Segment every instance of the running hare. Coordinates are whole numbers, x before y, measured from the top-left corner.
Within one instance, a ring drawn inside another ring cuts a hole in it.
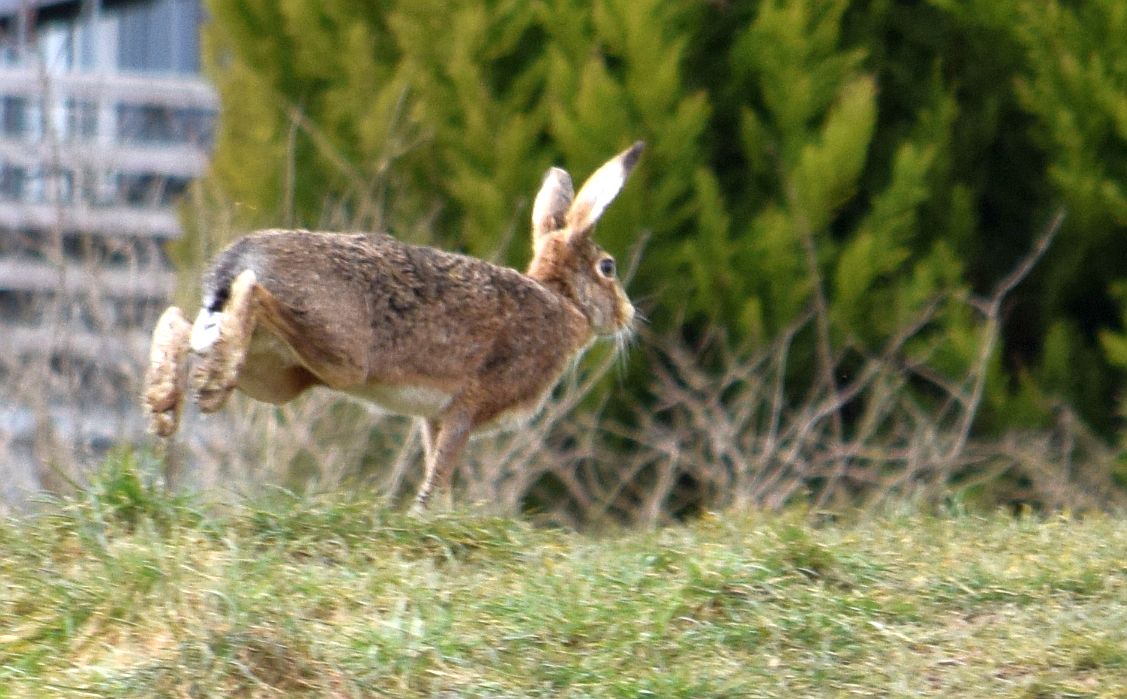
[[[424,509],[434,489],[446,489],[461,451],[472,432],[532,415],[541,405],[567,365],[596,338],[629,333],[636,313],[615,274],[615,261],[591,239],[595,223],[620,190],[642,151],[641,141],[601,166],[575,195],[569,173],[556,167],[548,171],[532,210],[533,257],[526,274],[469,257],[400,242],[389,236],[272,230],[247,235],[219,253],[204,277],[202,307],[193,325],[175,305],[165,310],[154,330],[143,398],[153,431],[164,437],[176,432],[183,393],[189,383],[202,412],[218,411],[236,386],[255,400],[283,404],[313,386],[327,386],[425,420],[426,472],[415,506]]]

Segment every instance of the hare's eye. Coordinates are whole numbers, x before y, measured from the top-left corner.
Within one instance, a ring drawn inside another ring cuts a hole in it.
[[[598,269],[601,275],[607,278],[612,278],[615,276],[616,268],[615,262],[611,257],[601,259],[598,263]]]

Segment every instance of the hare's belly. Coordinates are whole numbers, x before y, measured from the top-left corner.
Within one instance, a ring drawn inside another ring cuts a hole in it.
[[[347,389],[346,392],[355,397],[374,403],[387,411],[399,414],[426,417],[435,417],[448,406],[452,397],[448,392],[429,387],[386,384],[373,382],[359,387]]]

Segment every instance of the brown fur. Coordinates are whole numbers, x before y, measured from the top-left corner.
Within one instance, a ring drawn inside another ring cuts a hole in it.
[[[593,226],[607,204],[617,194],[642,149],[640,143],[603,165],[574,196],[567,173],[554,168],[545,180],[533,210],[534,257],[526,274],[469,257],[404,243],[389,236],[272,230],[243,237],[219,254],[204,277],[203,310],[192,329],[178,308],[170,307],[155,328],[144,399],[155,433],[165,437],[175,432],[185,383],[189,381],[202,411],[219,410],[234,387],[265,402],[283,403],[318,384],[349,393],[426,420],[427,473],[415,504],[422,509],[435,488],[445,488],[465,442],[473,431],[519,418],[537,409],[570,361],[596,337],[629,331],[635,313],[617,278],[605,275],[610,257],[592,241]]]

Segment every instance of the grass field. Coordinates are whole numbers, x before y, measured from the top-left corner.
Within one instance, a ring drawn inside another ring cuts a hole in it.
[[[45,505],[38,516],[0,522],[0,697],[156,696],[633,697],[1127,697],[1127,520],[1112,518],[883,515],[826,525],[800,514],[719,516],[653,532],[573,533],[475,513],[440,514],[416,520],[356,496],[295,497],[281,492],[222,506],[167,496],[144,482],[126,459],[103,474],[86,496]]]

